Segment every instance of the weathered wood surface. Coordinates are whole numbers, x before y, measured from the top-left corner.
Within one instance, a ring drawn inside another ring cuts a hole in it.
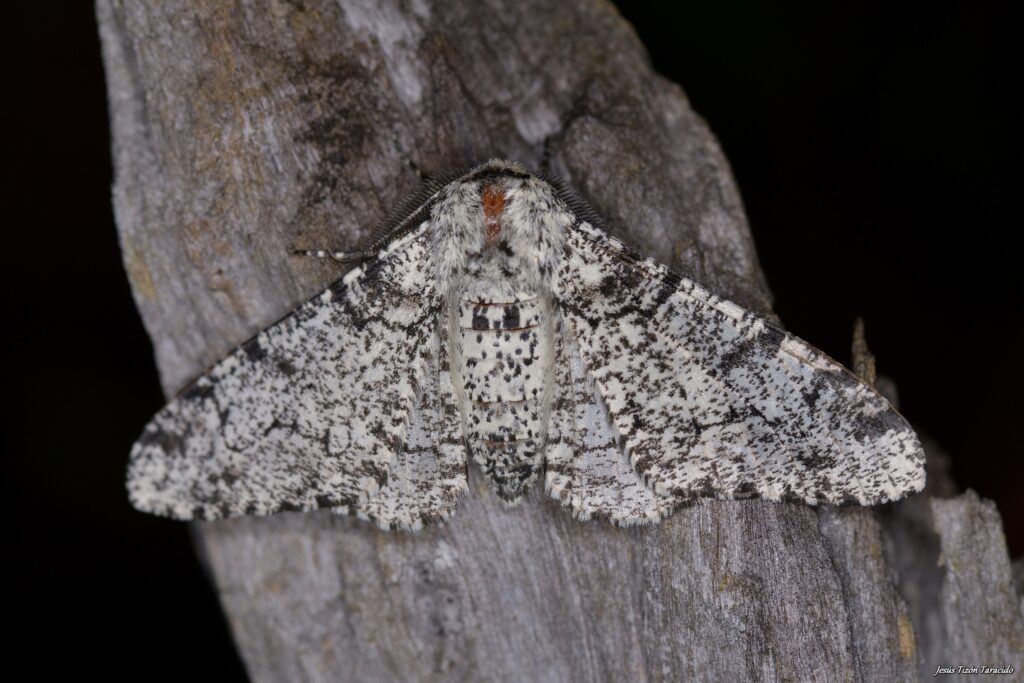
[[[547,142],[554,165],[607,219],[611,232],[754,311],[770,313],[770,301],[734,181],[718,145],[679,87],[653,74],[638,38],[610,4],[593,0],[498,2],[409,0],[98,2],[97,13],[107,71],[116,172],[114,202],[124,261],[168,394],[342,273],[336,267],[288,256],[288,246],[352,247],[417,182],[403,158],[434,172],[500,155],[537,165]],[[327,513],[239,519],[196,526],[196,534],[248,671],[254,680],[849,680],[912,680],[948,663],[1021,664],[1024,624],[995,510],[972,494],[941,501],[926,496],[879,511],[751,502],[708,502],[681,510],[661,526],[626,530],[575,521],[539,492],[517,509],[505,509],[478,477],[451,523],[414,534],[387,532]],[[952,496],[949,480],[938,474],[928,488]]]

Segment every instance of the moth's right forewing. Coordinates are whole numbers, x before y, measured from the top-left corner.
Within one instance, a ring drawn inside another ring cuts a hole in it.
[[[153,418],[131,451],[127,482],[130,499],[139,510],[180,519],[218,519],[226,516],[356,505],[370,498],[386,483],[397,452],[405,445],[410,412],[421,387],[441,304],[429,267],[427,223],[254,338],[201,377]]]
[[[654,523],[671,514],[676,502],[672,498],[658,495],[648,488],[634,469],[623,449],[622,439],[608,412],[606,405],[581,357],[576,339],[563,321],[558,330],[555,395],[550,416],[548,445],[546,453],[546,492],[566,506],[577,519],[604,519],[621,526]]]
[[[651,261],[639,258],[601,231],[584,224],[569,230],[562,265],[560,303],[579,346],[582,361],[593,377],[635,468],[656,492],[686,501],[700,496],[870,504],[897,499],[924,488],[924,457],[919,440],[904,419],[880,396],[839,365],[795,337]]]

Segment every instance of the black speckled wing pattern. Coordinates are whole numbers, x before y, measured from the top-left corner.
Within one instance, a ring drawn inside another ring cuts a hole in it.
[[[649,260],[637,256],[612,237],[584,222],[569,228],[559,273],[561,291],[556,295],[567,329],[565,336],[579,346],[579,366],[570,350],[568,361],[579,395],[586,396],[586,383],[592,380],[629,462],[653,492],[678,504],[703,496],[727,499],[756,498],[822,503],[873,504],[897,499],[924,487],[924,456],[915,432],[887,401],[831,359],[788,333]],[[587,494],[570,495],[573,486],[585,493],[583,455],[576,455],[576,468],[563,464],[573,459],[555,458],[548,490],[581,514],[604,514],[642,522],[620,504],[588,505]]]
[[[213,519],[242,514],[259,514],[327,508],[413,529],[425,521],[445,517],[466,488],[465,463],[450,385],[437,379],[448,374],[443,336],[437,333],[443,304],[423,264],[429,248],[425,224],[272,326],[260,333],[197,380],[154,417],[131,451],[127,483],[130,499],[141,510],[180,519]]]

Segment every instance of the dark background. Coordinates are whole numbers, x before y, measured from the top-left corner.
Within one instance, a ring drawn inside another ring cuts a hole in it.
[[[742,0],[720,0],[667,9],[667,3],[621,4],[662,74],[680,83],[718,136],[734,168],[779,313],[790,330],[846,362],[853,319],[863,315],[880,370],[898,381],[903,413],[952,453],[955,480],[998,502],[1014,557],[1023,553],[1018,385],[1023,381],[1015,197],[1018,159],[1007,150],[1016,142],[1008,91],[1019,89],[1019,74],[1012,73],[1008,21],[990,4],[976,2],[911,4],[810,3],[783,7]],[[8,88],[5,99],[6,231],[14,241],[6,262],[7,338],[15,350],[3,365],[10,406],[4,416],[15,427],[12,527],[19,552],[13,564],[29,573],[18,598],[32,602],[14,622],[41,672],[65,669],[155,678],[239,678],[243,676],[213,594],[191,550],[187,525],[135,514],[124,499],[123,470],[130,444],[162,400],[148,339],[136,313],[121,264],[109,197],[111,174],[103,72],[91,5],[80,2],[11,4],[3,29]]]

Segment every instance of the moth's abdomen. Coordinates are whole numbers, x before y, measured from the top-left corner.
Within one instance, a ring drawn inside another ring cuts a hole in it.
[[[456,330],[463,392],[467,443],[474,460],[494,482],[501,497],[509,501],[517,500],[537,475],[541,464],[545,430],[543,424],[546,372],[550,366],[551,345],[547,337],[543,302],[531,294],[518,292],[515,296],[503,295],[504,301],[470,297],[459,302]]]

